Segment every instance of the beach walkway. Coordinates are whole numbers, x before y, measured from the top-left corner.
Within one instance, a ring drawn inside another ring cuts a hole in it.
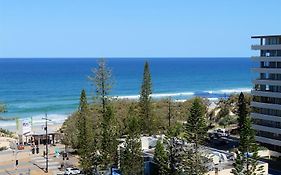
[[[53,153],[55,148],[60,148],[58,149],[63,150],[63,146],[50,147],[50,151],[48,167],[49,173],[45,173],[46,161],[46,159],[42,156],[44,148],[43,144],[41,147],[40,145],[40,150],[39,154],[31,154],[31,151],[30,147],[27,147],[23,150],[19,150],[17,154],[12,151],[6,151],[0,152],[0,175],[20,175],[18,174],[26,175],[30,175],[28,174],[35,175],[45,175],[49,174],[51,175],[56,174],[62,172],[58,169],[60,168],[63,161],[61,156],[57,158],[51,153]],[[72,157],[68,163],[69,165],[73,165],[74,161]],[[18,161],[18,165],[16,168],[16,158]]]

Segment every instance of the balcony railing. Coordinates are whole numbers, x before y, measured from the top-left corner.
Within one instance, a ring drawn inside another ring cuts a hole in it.
[[[257,119],[268,120],[277,122],[281,122],[281,114],[280,116],[272,115],[268,115],[260,113],[254,112],[252,112],[251,115],[252,118]]]
[[[269,132],[279,134],[281,134],[281,129],[277,128],[275,128],[264,126],[259,125],[255,124],[252,124],[252,127],[256,130]]]
[[[255,135],[262,137],[264,137],[277,140],[281,141],[281,135],[277,136],[275,136],[272,134],[258,133]]]
[[[253,101],[252,103],[251,101],[251,106],[254,107],[267,109],[280,110],[281,109],[281,105],[277,104],[266,103],[258,102]]]
[[[259,118],[258,120],[254,120],[254,124],[262,126],[266,126],[267,127],[281,129],[281,125],[277,123],[279,123],[280,122],[275,122],[269,123],[261,120],[266,120],[264,119],[260,120]]]
[[[281,68],[252,68],[251,70],[255,72],[266,73],[281,74]]]
[[[258,136],[254,137],[256,138],[256,141],[269,144],[272,145],[281,145],[281,141],[277,140],[264,137]]]
[[[259,84],[270,85],[277,86],[281,86],[281,80],[266,79],[256,79],[251,82],[254,84]]]
[[[281,78],[277,79],[278,78],[259,78],[254,80],[264,80],[277,81],[281,81]]]
[[[281,102],[280,98],[274,97],[262,98],[255,96],[254,95],[253,102],[256,102],[268,104],[272,104],[281,105]]]
[[[254,61],[271,61],[276,62],[281,61],[281,56],[253,56],[250,58]]]
[[[281,50],[281,44],[275,44],[271,45],[252,45],[251,48],[253,50]]]
[[[253,90],[251,91],[252,95],[258,96],[271,97],[281,98],[281,92],[273,92],[269,90],[263,90],[265,91],[259,90]]]

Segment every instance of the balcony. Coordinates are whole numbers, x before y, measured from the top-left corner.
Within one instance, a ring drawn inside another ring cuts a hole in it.
[[[252,90],[251,93],[252,95],[257,96],[270,97],[277,98],[281,98],[281,92],[277,92],[265,91]]]
[[[257,119],[252,122],[256,125],[263,126],[271,128],[281,129],[281,127],[280,122],[277,122],[271,121],[267,119]],[[281,138],[280,139],[281,141]]]
[[[268,132],[262,131],[258,131],[257,133],[256,131],[256,136],[264,137],[272,139],[281,141],[281,134],[276,134]]]
[[[277,62],[281,62],[281,57],[280,56],[272,57],[267,57],[257,56],[253,56],[252,55],[251,60],[256,61],[268,61]]]
[[[251,48],[253,50],[281,50],[281,44],[277,44],[273,45],[252,45]]]
[[[253,80],[252,83],[255,84],[272,85],[277,86],[281,86],[281,80],[277,80],[267,79],[255,79],[257,80]]]
[[[256,138],[256,141],[263,143],[271,144],[272,145],[276,145],[280,146],[281,145],[281,141],[277,140],[264,137],[258,136],[254,137]]]
[[[281,122],[281,117],[277,116],[267,115],[256,113],[251,113],[251,117],[255,119],[259,119],[272,121],[277,122]]]
[[[252,68],[251,70],[255,72],[264,73],[270,73],[277,74],[281,74],[281,68]]]
[[[277,134],[281,134],[281,129],[277,128],[270,127],[264,126],[253,124],[252,123],[252,127],[256,130],[268,132]]]
[[[253,102],[255,101],[251,102],[251,106],[254,107],[267,109],[280,110],[281,109],[281,105],[277,104],[264,103],[258,102]]]

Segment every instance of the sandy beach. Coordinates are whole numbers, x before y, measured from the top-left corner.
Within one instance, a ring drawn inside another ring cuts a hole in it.
[[[4,147],[9,148],[10,147],[10,143],[13,142],[17,141],[15,140],[17,139],[6,137],[0,137],[0,147]]]

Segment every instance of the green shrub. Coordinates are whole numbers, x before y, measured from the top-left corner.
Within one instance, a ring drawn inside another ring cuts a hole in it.
[[[14,135],[12,134],[14,133],[6,129],[0,128],[0,133],[3,133],[5,135],[10,136]]]
[[[219,120],[218,124],[222,126],[226,126],[237,123],[237,116],[232,116],[228,115],[224,117]]]
[[[0,151],[7,150],[8,148],[4,146],[5,147],[0,147]]]

